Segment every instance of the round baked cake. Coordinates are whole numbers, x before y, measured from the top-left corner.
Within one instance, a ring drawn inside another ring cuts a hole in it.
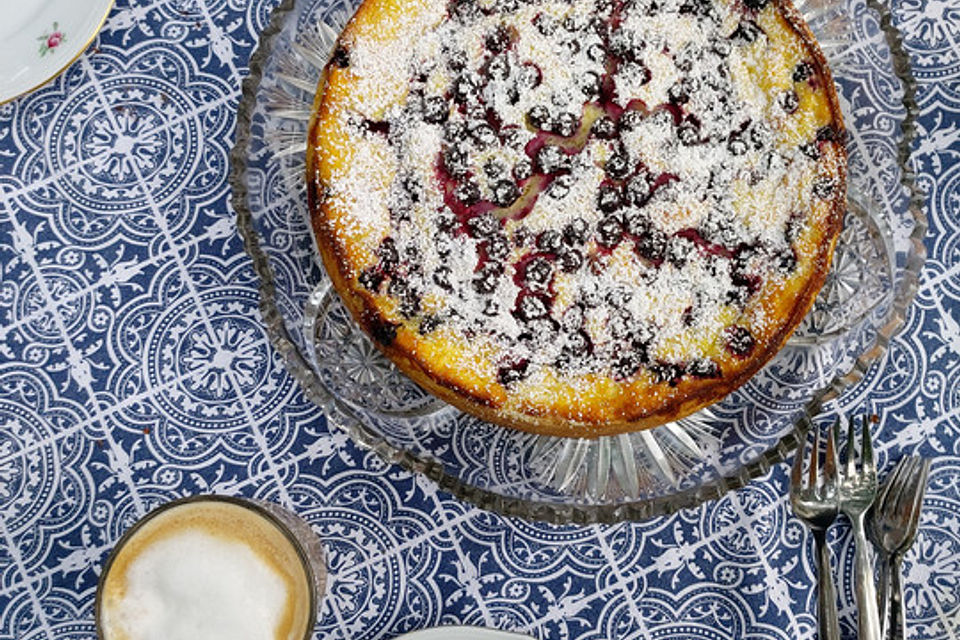
[[[326,269],[348,309],[390,359],[422,387],[484,420],[537,433],[589,437],[648,428],[689,415],[740,386],[777,352],[807,312],[826,276],[845,207],[845,137],[835,87],[818,45],[792,5],[780,0],[365,0],[342,33],[324,73],[311,122],[307,179],[313,230]]]

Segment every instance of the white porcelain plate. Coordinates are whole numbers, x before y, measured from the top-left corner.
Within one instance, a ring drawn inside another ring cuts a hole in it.
[[[99,31],[115,0],[0,0],[0,104],[37,88],[59,74],[84,51]]]
[[[448,626],[428,629],[412,632],[399,637],[395,640],[533,640],[528,636],[478,627],[462,626]]]

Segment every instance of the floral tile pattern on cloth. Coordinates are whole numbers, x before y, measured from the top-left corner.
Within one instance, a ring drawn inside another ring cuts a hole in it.
[[[489,625],[550,639],[672,638],[781,640],[816,637],[815,563],[809,533],[792,516],[785,498],[786,470],[782,465],[737,493],[669,517],[608,526],[555,526],[502,517],[457,501],[433,484],[357,447],[306,399],[270,345],[258,309],[258,284],[235,230],[226,179],[241,81],[276,0],[120,0],[93,48],[50,85],[0,108],[0,639],[95,638],[92,613],[95,586],[108,551],[124,531],[148,510],[177,497],[208,491],[277,501],[305,517],[326,544],[330,574],[316,637],[385,638],[439,623]],[[920,120],[915,165],[930,221],[928,254],[917,298],[888,352],[843,399],[845,409],[878,413],[878,461],[884,470],[905,453],[936,457],[918,541],[905,560],[906,608],[912,639],[951,640],[960,634],[960,176],[960,8],[954,1],[897,0],[892,9],[919,79]],[[834,528],[843,635],[854,638],[853,553],[845,523]],[[56,56],[56,25],[37,43]],[[871,149],[892,154],[879,136]],[[895,101],[890,87],[869,88]],[[901,197],[891,182],[884,197]],[[266,184],[264,198],[279,195]]]

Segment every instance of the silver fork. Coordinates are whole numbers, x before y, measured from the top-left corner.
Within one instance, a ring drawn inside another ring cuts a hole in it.
[[[803,484],[803,466],[807,439],[805,433],[803,441],[798,445],[791,474],[790,499],[795,514],[810,528],[815,540],[818,571],[818,620],[820,640],[840,640],[836,600],[836,591],[831,570],[831,554],[826,542],[827,530],[838,515],[839,503],[836,448],[834,430],[828,430],[825,458],[818,483],[819,451],[819,429],[814,427],[813,444],[810,457],[807,485]]]
[[[905,637],[905,622],[902,604],[902,562],[903,556],[916,537],[921,509],[931,462],[916,456],[908,456],[901,459],[881,490],[872,513],[872,525],[868,530],[882,556],[880,577],[879,608],[885,624],[886,638],[901,639]]]
[[[856,465],[854,419],[849,419],[845,466],[841,466],[839,488],[841,511],[850,519],[855,539],[855,591],[859,614],[858,618],[859,640],[881,640],[882,634],[880,628],[876,590],[872,564],[869,554],[870,547],[865,536],[865,515],[875,500],[877,492],[877,477],[868,419],[864,415],[862,427],[859,471]],[[839,420],[834,426],[834,431],[839,432]]]

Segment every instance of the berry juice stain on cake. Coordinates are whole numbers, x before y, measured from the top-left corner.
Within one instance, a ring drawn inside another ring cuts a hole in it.
[[[821,53],[796,11],[784,0],[447,0],[366,0],[341,36],[320,89],[308,153],[308,179],[313,225],[325,265],[347,306],[398,366],[421,385],[468,412],[506,426],[555,435],[590,436],[647,428],[687,415],[734,390],[776,353],[810,307],[828,269],[845,202],[845,139],[833,83]]]

